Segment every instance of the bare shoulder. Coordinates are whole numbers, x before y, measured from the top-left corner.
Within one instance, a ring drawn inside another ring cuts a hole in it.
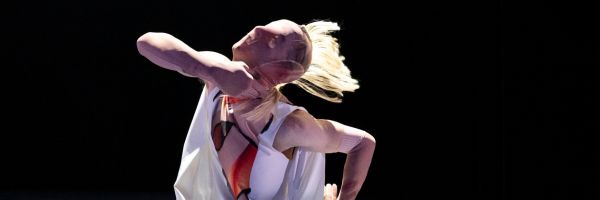
[[[331,142],[337,139],[336,132],[336,128],[331,121],[315,118],[307,112],[303,110],[295,110],[286,117],[279,129],[274,140],[273,147],[280,151],[293,147],[304,147],[311,150],[322,152],[330,152],[336,149],[336,144]]]
[[[314,119],[308,112],[298,109],[291,113],[286,116],[279,129],[274,139],[273,147],[278,151],[282,151],[296,146],[293,141],[300,137],[303,133],[303,127],[309,125],[311,118]]]
[[[303,110],[297,109],[288,115],[284,120],[281,125],[280,129],[289,130],[295,132],[301,131],[307,126],[309,126],[316,122],[316,119],[311,115],[307,112]]]

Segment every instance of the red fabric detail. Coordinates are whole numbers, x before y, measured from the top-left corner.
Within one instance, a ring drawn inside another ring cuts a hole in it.
[[[242,102],[249,100],[249,98],[237,98],[229,96],[225,96],[225,101],[226,99],[227,104],[234,104]]]
[[[249,188],[249,183],[250,175],[257,151],[257,148],[249,144],[246,148],[234,163],[231,168],[230,184],[231,184],[235,197],[237,197],[242,190]]]

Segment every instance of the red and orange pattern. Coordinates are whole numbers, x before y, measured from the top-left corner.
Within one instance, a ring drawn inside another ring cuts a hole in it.
[[[227,178],[229,186],[231,189],[233,194],[236,199],[248,199],[248,195],[251,191],[250,184],[250,175],[255,158],[258,151],[258,147],[256,143],[242,132],[242,136],[248,141],[247,145],[239,157],[235,161],[229,171],[229,176]],[[221,123],[218,123],[213,129],[212,138],[216,150],[220,151],[224,143],[232,128],[236,128],[241,133],[235,121],[235,118],[228,116],[231,105],[248,100],[249,99],[244,99],[234,98],[226,95],[222,95],[223,98],[221,110]]]

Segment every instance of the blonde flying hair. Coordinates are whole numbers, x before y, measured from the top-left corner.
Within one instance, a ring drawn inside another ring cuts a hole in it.
[[[339,54],[339,45],[336,38],[331,36],[329,32],[341,30],[337,23],[325,21],[316,21],[304,26],[312,42],[312,60],[309,68],[305,74],[299,79],[291,82],[313,95],[334,103],[341,103],[343,94],[342,92],[352,92],[359,88],[358,81],[352,78],[348,67],[343,63],[344,57]],[[262,99],[262,102],[251,111],[241,116],[252,121],[259,119],[270,113],[272,109],[278,102],[283,95],[280,90],[287,82],[276,86],[270,89],[268,95]],[[238,109],[242,109],[248,106],[249,101],[239,103]]]

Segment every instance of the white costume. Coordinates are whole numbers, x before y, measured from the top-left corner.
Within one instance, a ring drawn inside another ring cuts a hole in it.
[[[270,125],[266,131],[259,135],[259,142],[252,166],[249,183],[250,191],[246,196],[250,199],[288,199],[292,200],[299,199],[322,199],[324,191],[325,165],[325,157],[324,153],[306,151],[302,148],[296,148],[291,160],[287,159],[283,154],[272,147],[273,140],[280,126],[287,115],[297,109],[305,110],[304,108],[280,102],[271,112],[274,116]],[[218,87],[207,93],[207,87],[204,88],[184,145],[181,164],[177,179],[174,185],[177,200],[188,200],[207,199],[211,200],[226,199],[234,199],[226,178],[211,136],[211,120],[216,107],[220,105],[220,100],[214,100],[219,91]]]

